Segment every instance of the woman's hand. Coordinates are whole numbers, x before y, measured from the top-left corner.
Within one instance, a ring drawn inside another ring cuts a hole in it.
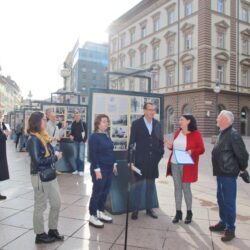
[[[192,151],[190,150],[187,151],[189,155],[192,155]]]
[[[60,152],[56,151],[55,154],[55,155],[59,161],[62,157],[62,152]]]
[[[95,171],[96,176],[96,180],[102,179],[102,176],[101,171]]]
[[[173,144],[170,140],[166,139],[164,141],[164,145],[169,149],[171,150],[173,148]]]

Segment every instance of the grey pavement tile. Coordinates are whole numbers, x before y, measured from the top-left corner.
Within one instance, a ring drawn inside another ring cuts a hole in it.
[[[59,217],[58,229],[61,234],[64,235],[69,236],[73,235],[76,231],[80,229],[83,225],[87,223],[87,221],[74,219]]]
[[[78,219],[87,220],[89,219],[89,212],[88,207],[77,206],[74,204],[69,206],[62,211],[60,212],[60,216],[68,218]]]
[[[152,249],[143,247],[143,248],[128,246],[127,245],[127,250],[154,250],[154,248]],[[116,244],[112,246],[111,249],[112,250],[123,250],[125,249],[124,245],[125,244],[121,245]]]
[[[56,249],[61,250],[81,250],[85,249],[94,250],[109,250],[113,244],[107,243],[96,241],[92,241],[84,239],[74,238],[69,238],[58,248]]]
[[[85,196],[83,197],[74,203],[75,205],[80,206],[88,206],[89,205],[90,197],[91,196]]]
[[[213,249],[211,237],[208,235],[194,234],[178,232],[167,232],[167,236],[164,245],[163,249],[166,250],[184,250],[182,249],[188,250],[199,249],[204,250],[208,250]]]
[[[61,193],[61,202],[64,204],[70,204],[68,205],[72,204],[81,199],[82,196],[78,195],[66,194]]]
[[[171,223],[169,227],[169,231],[174,231],[180,233],[182,232],[186,233],[195,234],[210,235],[209,226],[209,222],[205,220],[201,220],[195,219],[189,224],[184,224],[184,222],[183,221],[179,221],[181,222],[175,224]]]
[[[0,221],[6,219],[6,218],[15,214],[19,212],[20,211],[8,208],[1,208],[0,206]]]
[[[11,208],[19,210],[22,210],[27,208],[33,205],[34,202],[33,201],[21,198],[17,197],[19,198],[12,199],[0,204],[0,207]]]
[[[23,211],[18,213],[14,215],[13,215],[2,221],[1,220],[1,224],[9,225],[18,227],[22,228],[31,229],[33,228],[33,214],[31,212]]]
[[[91,226],[87,223],[78,231],[74,234],[73,233],[72,237],[85,239],[93,241],[99,241],[103,242],[112,243],[119,237],[122,232],[124,228],[124,226],[105,223],[104,228],[96,228],[92,226]]]
[[[9,243],[17,238],[29,230],[21,228],[13,227],[8,225],[4,225],[0,224],[0,248],[1,248],[8,243]]]
[[[3,246],[3,250],[54,250],[58,248],[59,246],[63,244],[63,242],[57,241],[53,243],[47,244],[35,244],[35,235],[33,231],[34,230],[31,230],[29,231],[18,238],[14,240],[8,244],[4,247]]]
[[[128,241],[127,245],[129,246],[141,248],[146,249],[162,249],[166,236],[166,231],[157,230],[151,229],[137,228],[133,227],[129,227],[128,230]],[[125,234],[124,230],[122,234],[115,243],[119,245],[124,244]]]
[[[223,249],[230,250],[249,250],[250,248],[250,240],[244,240],[237,238],[237,234],[236,237],[236,238],[229,242],[225,242],[227,243],[221,241],[221,237],[218,235],[213,234],[212,237],[212,239],[214,250],[219,250]]]

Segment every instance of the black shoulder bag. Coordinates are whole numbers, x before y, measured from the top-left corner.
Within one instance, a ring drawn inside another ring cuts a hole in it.
[[[48,182],[55,179],[56,177],[56,170],[54,164],[52,164],[51,167],[45,169],[41,171],[40,172],[40,180],[43,182]]]

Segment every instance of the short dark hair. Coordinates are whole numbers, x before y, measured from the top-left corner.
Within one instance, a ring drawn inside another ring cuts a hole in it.
[[[150,102],[145,102],[143,106],[143,110],[146,110],[148,105],[153,105],[154,107],[154,103]]]
[[[33,112],[30,117],[28,121],[28,127],[27,132],[29,133],[33,133],[40,132],[41,130],[41,122],[43,118],[44,117],[45,117],[44,113],[39,111],[35,111],[37,112]]]
[[[104,114],[100,114],[96,116],[94,123],[94,132],[97,132],[99,128],[99,126],[101,122],[102,118],[107,118],[108,122],[110,122],[110,120],[108,116]]]
[[[193,131],[197,130],[198,128],[197,129],[197,124],[196,120],[193,115],[189,114],[185,114],[181,116],[185,118],[185,119],[190,121],[190,123],[188,125],[188,131],[192,132]]]

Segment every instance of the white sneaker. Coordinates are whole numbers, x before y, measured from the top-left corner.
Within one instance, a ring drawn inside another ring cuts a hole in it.
[[[92,215],[91,215],[89,220],[89,224],[95,227],[99,228],[103,228],[104,226],[104,225],[96,216]]]
[[[84,175],[83,171],[79,171],[79,176],[84,176]]]
[[[75,171],[71,173],[74,175],[77,175],[78,173],[78,171],[76,169]]]
[[[104,213],[105,212],[99,211],[97,209],[97,218],[104,222],[111,223],[112,223],[112,217],[109,216]]]

